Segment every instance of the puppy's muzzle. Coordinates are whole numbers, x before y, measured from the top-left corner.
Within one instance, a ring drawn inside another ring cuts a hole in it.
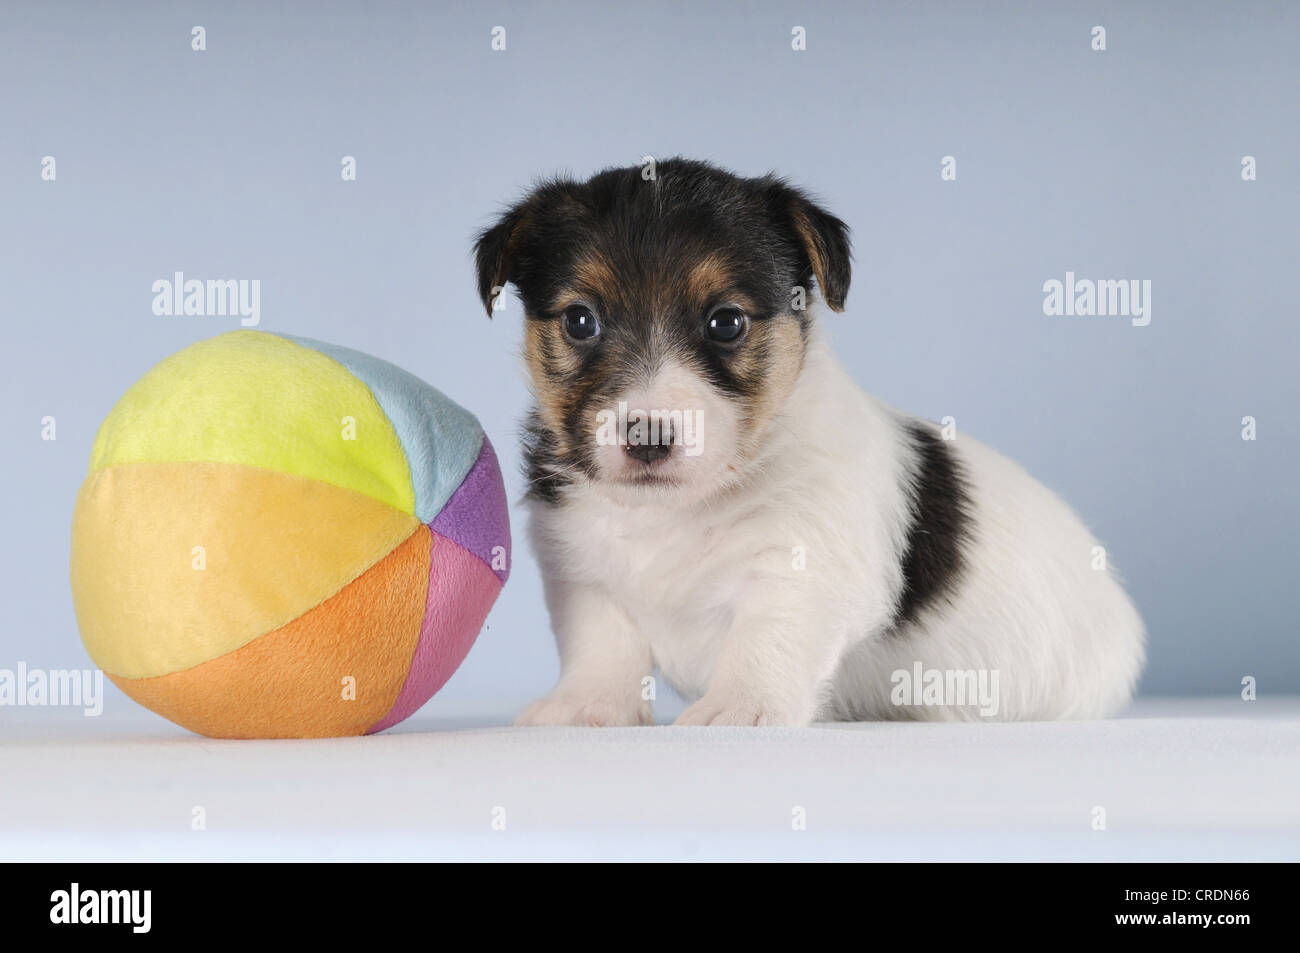
[[[665,459],[672,453],[673,445],[673,431],[669,428],[659,435],[657,441],[648,440],[643,443],[634,443],[629,441],[623,448],[626,454],[633,459],[647,466],[653,466]]]

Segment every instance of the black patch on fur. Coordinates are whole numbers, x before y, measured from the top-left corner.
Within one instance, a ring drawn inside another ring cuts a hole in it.
[[[535,410],[526,419],[521,435],[523,451],[523,467],[527,485],[526,496],[551,504],[557,504],[560,500],[562,492],[572,481],[564,471],[556,454],[556,443],[554,435],[542,424]]]
[[[663,284],[706,255],[717,255],[728,263],[737,288],[757,304],[755,318],[789,313],[792,287],[811,288],[815,262],[821,265],[827,286],[821,289],[823,297],[837,310],[843,308],[851,277],[851,248],[847,225],[821,208],[805,193],[773,175],[745,179],[703,162],[674,157],[657,163],[654,180],[643,179],[641,166],[606,169],[584,182],[560,177],[544,181],[477,237],[475,253],[480,298],[490,311],[492,289],[511,281],[519,288],[528,316],[547,319],[553,293],[569,284],[575,261],[587,252],[597,252],[615,268],[622,283],[618,300],[595,302],[603,311],[633,321],[647,317],[643,310]]]
[[[707,345],[697,349],[692,355],[694,363],[704,378],[721,393],[737,399],[748,400],[760,390],[763,382],[760,376],[738,374],[733,365],[733,355]],[[760,373],[767,368],[767,349],[761,340],[748,342],[744,345],[755,352],[753,363]]]
[[[972,522],[969,488],[960,464],[945,441],[920,424],[906,423],[903,428],[911,439],[917,455],[913,482],[912,518],[902,564],[904,582],[894,620],[895,628],[916,620],[924,610],[954,590],[965,568],[964,547],[970,537]]]

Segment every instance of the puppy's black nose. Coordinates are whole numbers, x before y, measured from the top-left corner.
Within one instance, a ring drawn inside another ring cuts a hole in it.
[[[652,465],[670,455],[672,449],[671,436],[663,443],[628,444],[624,448],[625,452],[633,458],[647,465]]]

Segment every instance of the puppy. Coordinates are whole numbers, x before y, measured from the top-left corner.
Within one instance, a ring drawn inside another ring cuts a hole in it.
[[[949,440],[933,425],[887,406],[861,391],[838,364],[808,304],[814,284],[831,310],[843,310],[850,285],[850,243],[847,225],[779,178],[741,178],[699,161],[661,161],[650,177],[639,167],[606,170],[585,182],[556,179],[542,184],[478,237],[476,252],[479,292],[490,315],[507,282],[515,284],[526,314],[526,358],[535,400],[524,434],[531,530],[563,671],[556,687],[519,716],[519,725],[649,725],[655,669],[691,703],[678,725],[801,725],[823,719],[1035,719],[1100,717],[1128,702],[1145,659],[1143,623],[1115,577],[1096,559],[1094,539],[1066,504],[1014,463],[965,436]],[[972,696],[977,682],[997,697]]]

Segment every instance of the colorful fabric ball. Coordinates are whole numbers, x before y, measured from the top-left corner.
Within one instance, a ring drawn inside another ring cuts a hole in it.
[[[503,481],[492,446],[474,416],[420,379],[380,359],[342,347],[261,331],[239,330],[192,345],[158,364],[127,391],[99,430],[73,516],[71,578],[78,626],[90,657],[127,696],[190,730],[209,736],[238,738],[342,736],[378,732],[410,716],[442,686],[466,656],[509,573],[510,537]]]

